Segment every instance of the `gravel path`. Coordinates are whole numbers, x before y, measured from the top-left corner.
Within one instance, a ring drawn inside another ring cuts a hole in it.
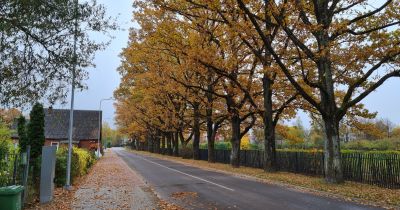
[[[141,209],[157,209],[157,205],[158,199],[149,187],[143,182],[141,177],[127,166],[125,162],[110,150],[108,150],[105,154],[93,167],[94,167],[88,175],[84,183],[82,183],[77,191],[76,191],[73,204],[73,209]]]

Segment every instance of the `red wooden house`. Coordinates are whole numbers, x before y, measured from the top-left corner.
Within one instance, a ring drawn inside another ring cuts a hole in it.
[[[101,127],[102,113],[101,111],[91,110],[74,110],[73,135],[73,144],[81,148],[85,148],[89,150],[97,150],[98,144],[98,139],[101,143]],[[45,145],[53,145],[57,146],[68,143],[68,137],[70,113],[70,109],[53,109],[44,109],[45,115]]]

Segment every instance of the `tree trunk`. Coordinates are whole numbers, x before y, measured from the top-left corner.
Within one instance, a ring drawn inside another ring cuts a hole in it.
[[[193,159],[198,160],[200,159],[199,142],[200,144],[200,116],[199,103],[194,103],[193,107],[194,115],[193,130],[194,134],[193,145]]]
[[[135,138],[133,141],[133,147],[136,149],[134,150],[139,150],[139,139]]]
[[[215,141],[214,139],[210,139],[208,142],[207,146],[208,152],[208,162],[211,163],[215,163]]]
[[[153,153],[153,140],[149,134],[146,135],[147,143],[147,151]]]
[[[139,139],[135,138],[133,143],[134,145],[134,147],[136,150],[140,150],[139,145]]]
[[[171,156],[172,156],[173,152],[172,154],[172,145],[171,147],[172,141],[172,134],[173,136],[172,132],[168,132],[167,135],[167,154]]]
[[[140,144],[142,145],[141,147],[142,149],[140,150],[145,151],[147,150],[147,145],[148,145],[147,141],[145,141]]]
[[[212,77],[212,71],[208,69],[207,82],[208,83],[207,88],[208,92],[206,93],[207,99],[206,117],[207,129],[207,138],[208,158],[208,162],[213,163],[215,162],[215,150],[214,152],[215,144],[215,135],[213,135],[214,131],[213,126],[212,111],[213,113],[213,97],[212,90],[213,92]]]
[[[160,151],[160,138],[159,133],[158,131],[156,136],[154,136],[155,145],[154,143],[154,152],[158,154],[162,153]]]
[[[334,118],[324,118],[325,136],[326,134],[324,153],[325,175],[325,180],[329,183],[344,183],[343,175],[341,157],[340,146],[339,127],[339,123],[335,122]]]
[[[263,77],[264,106],[263,121],[264,125],[264,146],[265,150],[264,155],[264,170],[270,172],[278,171],[277,170],[276,150],[275,145],[275,126],[273,120],[273,116],[272,93],[272,87],[273,83],[265,73]]]
[[[132,138],[131,147],[131,149],[136,150],[137,150],[136,145],[136,139],[134,138]]]
[[[328,27],[321,27],[321,31],[317,32],[320,35],[316,36],[318,44],[318,49],[321,53],[321,57],[318,58],[317,64],[319,79],[321,81],[320,96],[321,100],[320,104],[321,106],[320,111],[324,122],[325,130],[324,158],[325,168],[325,180],[329,183],[344,183],[343,174],[341,161],[340,142],[339,123],[342,117],[337,116],[337,109],[334,82],[334,76],[332,68],[331,56],[330,55],[331,41],[329,36]],[[315,9],[321,14],[318,18],[320,23],[324,25],[329,25],[331,20],[325,11],[326,8],[324,8],[322,3],[320,7]]]
[[[165,155],[163,154],[165,154],[165,149],[166,143],[165,134],[163,133],[161,137],[161,154]]]
[[[186,144],[185,139],[183,135],[182,129],[180,129],[179,132],[179,139],[181,143],[181,147],[184,148],[186,148]]]
[[[213,163],[215,162],[215,150],[214,152],[215,144],[215,135],[213,135],[214,131],[213,126],[213,122],[210,114],[209,111],[213,112],[212,111],[211,109],[207,109],[207,139],[208,157],[208,162]]]
[[[173,152],[174,156],[178,157],[179,155],[179,136],[178,132],[175,132],[175,135],[173,135]]]
[[[240,124],[241,124],[239,115],[237,114],[239,113],[234,113],[232,117],[231,118],[231,143],[232,147],[231,151],[230,162],[233,168],[234,167],[239,167],[240,165],[240,140],[241,142],[240,133]]]

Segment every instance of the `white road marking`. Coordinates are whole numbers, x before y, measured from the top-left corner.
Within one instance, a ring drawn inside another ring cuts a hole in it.
[[[168,169],[187,176],[197,179],[202,181],[219,187],[227,190],[234,191],[235,191],[234,189],[227,187],[223,185],[218,184],[196,176],[189,174],[186,173],[169,167],[165,166],[155,162],[142,157],[138,155],[140,158],[144,160],[154,164]]]

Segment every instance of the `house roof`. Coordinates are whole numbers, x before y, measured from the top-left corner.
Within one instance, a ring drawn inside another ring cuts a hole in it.
[[[73,135],[73,140],[94,139],[98,139],[99,123],[99,117],[101,121],[102,111],[88,110],[74,110]],[[68,139],[69,122],[69,118],[70,110],[66,109],[44,109],[45,115],[45,139]]]

